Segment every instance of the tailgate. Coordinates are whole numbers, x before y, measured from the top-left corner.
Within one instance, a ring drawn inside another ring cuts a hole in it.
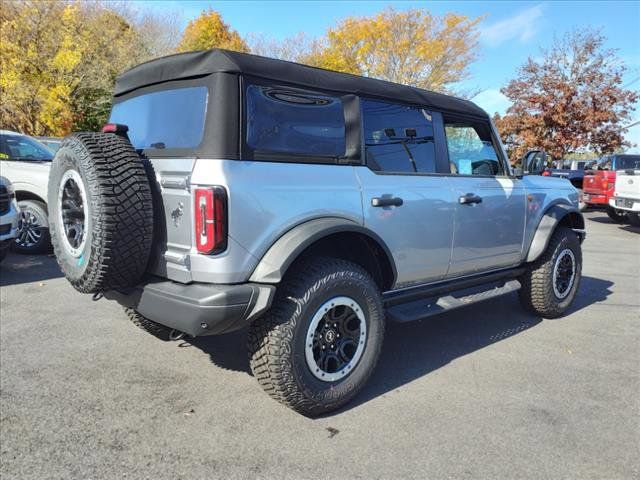
[[[191,280],[189,260],[189,255],[192,249],[193,216],[192,211],[192,198],[189,189],[189,182],[195,159],[164,159],[151,159],[155,176],[152,186],[154,194],[154,214],[155,218],[154,235],[154,249],[148,271],[155,275],[181,282],[187,282]]]

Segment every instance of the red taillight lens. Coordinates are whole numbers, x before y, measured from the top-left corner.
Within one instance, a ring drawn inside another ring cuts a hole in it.
[[[109,133],[124,134],[128,132],[128,127],[127,125],[111,123],[106,123],[102,128],[102,132],[105,133]]]
[[[609,183],[607,178],[604,178],[602,181],[602,188],[603,190],[607,190],[609,187]]]
[[[550,176],[550,172],[546,170],[542,172],[542,176]]]
[[[198,188],[194,190],[195,198],[195,206],[194,210],[195,220],[195,236],[197,251],[205,254],[218,253],[225,250],[227,245],[227,201],[225,188],[220,187],[213,187],[209,188]]]

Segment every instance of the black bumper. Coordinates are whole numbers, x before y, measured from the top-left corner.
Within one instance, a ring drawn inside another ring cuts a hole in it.
[[[275,291],[275,286],[271,285],[249,283],[233,285],[205,284],[201,283],[183,284],[157,278],[152,278],[133,288],[123,291],[113,291],[105,292],[105,298],[115,300],[123,306],[133,308],[142,315],[157,323],[193,336],[224,333],[242,328],[269,308]]]

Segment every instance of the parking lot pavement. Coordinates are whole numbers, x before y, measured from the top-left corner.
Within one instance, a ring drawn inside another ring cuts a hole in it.
[[[547,321],[522,312],[515,294],[415,324],[389,325],[379,368],[362,394],[342,412],[316,420],[305,418],[272,401],[250,376],[242,333],[165,344],[130,325],[116,304],[77,293],[61,276],[52,257],[10,256],[0,267],[0,401],[0,475],[2,479],[53,478],[421,478],[639,478],[640,465],[640,230],[611,223],[602,212],[587,213],[588,237],[584,245],[584,278],[578,298],[567,317]]]

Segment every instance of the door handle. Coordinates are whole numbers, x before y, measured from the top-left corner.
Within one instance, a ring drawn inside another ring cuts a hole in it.
[[[482,202],[482,197],[473,193],[468,193],[464,195],[459,197],[459,203],[462,204],[478,204]]]
[[[394,206],[398,207],[403,205],[403,199],[399,197],[373,197],[370,204],[374,207],[379,207]]]

